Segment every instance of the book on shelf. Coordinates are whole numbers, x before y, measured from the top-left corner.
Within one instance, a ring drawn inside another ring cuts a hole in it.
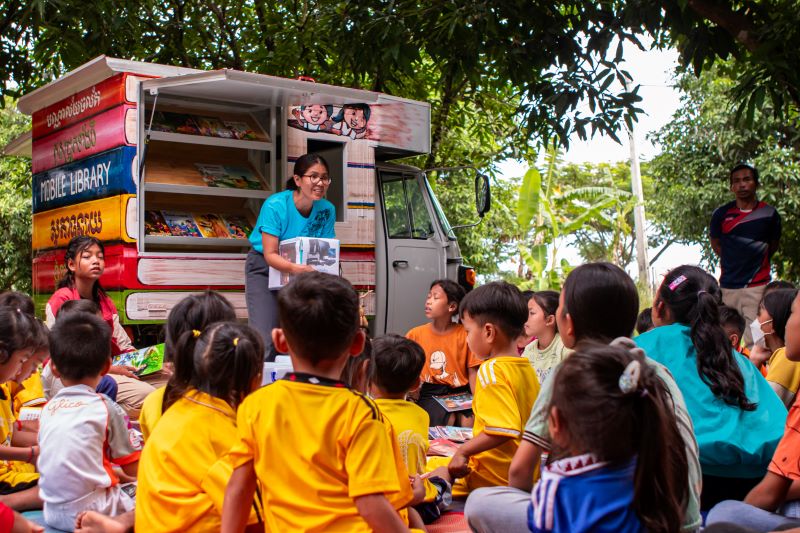
[[[202,236],[208,238],[231,238],[227,223],[223,219],[221,216],[211,213],[204,213],[202,214],[194,213],[194,219]]]
[[[121,354],[115,357],[112,361],[113,366],[129,366],[135,369],[134,373],[139,376],[145,376],[156,372],[162,369],[163,365],[164,351],[164,343]]]
[[[259,177],[250,169],[244,166],[235,166],[201,163],[194,163],[200,173],[205,184],[210,187],[230,188],[254,190],[263,190],[263,185]]]
[[[156,111],[153,118],[152,130],[155,131],[231,139],[269,142],[269,136],[253,127],[245,119],[226,119],[213,116],[167,111]]]
[[[154,210],[147,210],[145,213],[145,235],[168,236],[173,234],[169,226],[160,211]]]
[[[448,412],[457,412],[467,410],[472,408],[473,398],[471,392],[465,392],[432,397]]]
[[[232,238],[243,239],[247,239],[252,231],[252,226],[246,218],[247,217],[236,215],[224,215],[224,220],[227,226],[229,233]]]
[[[168,211],[162,211],[162,214],[174,237],[176,236],[203,237],[191,213]]]

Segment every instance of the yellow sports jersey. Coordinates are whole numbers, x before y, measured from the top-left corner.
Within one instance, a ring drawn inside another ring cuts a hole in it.
[[[21,407],[42,406],[46,401],[41,378],[41,372],[38,368],[26,379],[20,383],[17,383],[12,381],[7,383],[12,399],[15,418],[18,418]]]
[[[33,465],[24,462],[0,460],[0,489],[9,492],[14,492],[8,486],[14,486],[27,483],[38,480],[39,476]],[[11,446],[11,440],[13,432],[13,427],[16,420],[13,413],[12,401],[9,390],[8,384],[0,384],[0,445],[5,446]]]
[[[262,506],[264,510],[265,531],[317,532],[330,531],[365,532],[372,531],[356,509],[354,497],[383,493],[396,510],[405,508],[412,498],[411,486],[390,424],[386,423],[376,404],[362,394],[350,389],[342,382],[307,374],[293,373],[270,385],[263,387],[246,398],[238,412],[238,428],[239,440],[230,453],[234,468],[252,461],[255,472],[262,485]]]
[[[376,403],[385,417],[391,424],[398,441],[402,459],[410,475],[422,474],[426,471],[427,453],[429,447],[428,432],[430,423],[428,412],[412,402],[401,399],[375,399]],[[425,501],[433,501],[438,493],[436,487],[427,480],[424,480],[426,492]]]
[[[154,429],[156,424],[162,416],[162,406],[166,387],[160,387],[146,396],[141,408],[138,420],[145,443]]]
[[[196,390],[190,390],[161,417],[164,422],[154,428],[142,452],[139,464],[135,525],[136,531],[182,532],[218,532],[221,527],[222,506],[227,483],[233,471],[227,453],[236,441],[236,413],[225,401]],[[257,523],[258,518],[253,510],[249,522]]]
[[[472,456],[469,462],[471,472],[464,480],[468,492],[480,487],[508,485],[508,473],[511,461],[519,445],[527,421],[539,390],[539,384],[535,373],[528,360],[522,357],[504,356],[490,359],[481,364],[478,373],[472,408],[475,416],[473,434],[476,436],[483,432],[492,435],[513,437],[500,446]],[[455,484],[453,490],[454,497],[465,493]]]
[[[800,386],[800,363],[794,362],[788,359],[785,354],[785,346],[774,352],[768,361],[767,368],[766,380],[772,384],[777,384],[781,388],[775,391],[786,405],[791,406]]]

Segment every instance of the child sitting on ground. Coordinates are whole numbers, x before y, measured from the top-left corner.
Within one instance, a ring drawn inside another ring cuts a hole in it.
[[[549,419],[553,450],[542,470],[541,479],[534,488],[528,514],[528,526],[533,533],[631,532],[673,533],[679,530],[682,522],[683,506],[688,490],[686,483],[688,469],[682,440],[673,411],[671,394],[645,359],[641,350],[596,344],[582,347],[565,361],[555,373]]]
[[[417,343],[398,335],[385,335],[374,340],[373,345],[373,357],[370,367],[370,392],[381,411],[391,424],[398,439],[401,453],[410,476],[417,477],[425,472],[426,456],[429,446],[428,437],[429,419],[427,413],[417,405],[406,399],[407,394],[420,386],[420,373],[425,362],[425,353]],[[424,501],[413,506],[425,524],[433,523],[441,514],[441,510],[451,502],[451,488],[447,481],[437,476],[419,481],[424,487]]]
[[[39,497],[37,486],[39,476],[33,467],[39,454],[39,448],[35,443],[35,433],[29,432],[24,443],[15,442],[15,421],[11,401],[6,384],[19,374],[23,365],[32,354],[37,345],[38,324],[35,319],[18,308],[0,307],[0,385],[0,438],[0,502],[15,510],[40,509],[42,503]]]
[[[760,531],[769,531],[787,528],[782,526],[797,525],[797,518],[786,517],[783,507],[787,501],[800,500],[800,404],[796,401],[789,410],[784,433],[768,467],[766,475],[745,497],[744,502],[732,500],[724,501],[716,505],[708,515],[707,525],[730,522]],[[793,301],[785,332],[786,356],[790,361],[800,362],[800,294]]]
[[[57,320],[50,333],[52,371],[65,385],[48,403],[41,416],[39,440],[43,451],[38,463],[41,478],[39,484],[40,494],[44,504],[44,518],[47,524],[58,529],[70,530],[75,526],[77,514],[88,509],[112,516],[133,509],[133,500],[118,486],[119,479],[110,466],[115,463],[129,476],[136,476],[140,451],[138,442],[132,442],[128,430],[128,421],[124,411],[106,396],[95,392],[98,383],[111,366],[111,330],[103,320],[92,314],[76,312]]]
[[[445,468],[437,468],[432,474],[448,479],[459,479],[453,486],[453,496],[464,497],[477,487],[507,486],[509,466],[520,442],[526,420],[539,392],[539,384],[530,362],[516,353],[515,341],[522,331],[528,314],[523,298],[516,287],[506,282],[493,282],[475,289],[463,299],[460,310],[470,349],[484,360],[479,369],[473,404],[475,416],[473,439],[459,447]],[[437,457],[429,461],[429,468],[442,463]]]
[[[411,485],[391,427],[373,401],[349,388],[340,379],[347,359],[362,352],[365,336],[359,325],[359,299],[350,283],[341,278],[316,272],[299,274],[277,294],[280,328],[272,330],[272,339],[279,352],[290,354],[295,371],[284,378],[251,394],[239,407],[237,418],[238,441],[229,453],[235,468],[225,494],[222,524],[222,533],[243,532],[248,518],[257,481],[261,481],[265,528],[269,531],[408,531],[399,513],[412,499]]]
[[[798,293],[797,289],[781,289],[768,293],[760,304],[757,317],[760,326],[759,330],[768,350],[771,354],[766,363],[767,371],[764,377],[788,409],[793,404],[800,386],[800,365],[788,359],[785,354],[785,335],[787,321],[791,312],[792,303]]]
[[[527,302],[528,318],[525,324],[525,334],[536,338],[525,348],[522,355],[530,362],[536,372],[540,385],[550,374],[552,369],[560,363],[572,350],[565,348],[558,331],[555,314],[558,307],[559,293],[555,291],[536,291]]]
[[[474,377],[480,362],[468,348],[465,331],[463,325],[453,321],[465,292],[461,286],[450,280],[443,279],[432,282],[425,304],[425,315],[431,322],[411,329],[405,336],[418,343],[426,353],[426,362],[421,375],[423,383],[420,389],[417,403],[429,414],[431,426],[446,425],[472,425],[472,417],[469,411],[458,414],[449,413],[436,401],[435,396],[469,392],[474,389]]]
[[[232,469],[227,453],[236,441],[236,410],[247,395],[260,386],[264,348],[259,334],[248,326],[227,322],[210,325],[197,340],[191,353],[179,344],[175,352],[189,359],[178,364],[195,366],[189,389],[164,413],[149,437],[141,455],[138,480],[135,528],[140,531],[178,532],[191,531],[220,531],[223,497]],[[261,516],[251,511],[250,523],[257,524]]]

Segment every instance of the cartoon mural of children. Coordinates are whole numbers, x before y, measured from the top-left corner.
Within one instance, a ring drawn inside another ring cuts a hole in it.
[[[294,118],[289,121],[290,126],[308,131],[326,132],[330,130],[332,125],[331,115],[333,114],[333,105],[309,104],[311,105],[303,105],[298,108],[294,108],[292,112]]]
[[[347,104],[343,105],[338,114],[331,119],[335,124],[332,132],[341,135],[347,136],[353,139],[364,139],[367,135],[367,128],[371,113],[369,105],[361,103],[359,104]]]

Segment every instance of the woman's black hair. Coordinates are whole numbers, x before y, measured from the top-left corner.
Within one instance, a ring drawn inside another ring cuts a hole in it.
[[[39,328],[34,317],[16,308],[6,307],[0,307],[0,364],[4,364],[8,362],[14,352],[28,348],[33,349],[37,348],[39,333]]]
[[[261,375],[263,368],[264,345],[260,335],[249,326],[232,322],[224,322],[211,325],[198,339],[193,352],[193,367],[196,369],[189,384],[197,389],[210,395],[224,400],[235,410],[253,389],[257,378]]]
[[[81,253],[96,244],[100,249],[101,253],[105,253],[104,247],[101,241],[94,237],[86,235],[79,235],[71,239],[67,246],[64,259],[66,270],[64,276],[60,281],[58,285],[59,289],[64,287],[75,288],[75,277],[74,272],[69,269],[69,261],[72,260],[78,263]],[[92,299],[99,304],[100,296],[103,292],[99,279],[92,286]]]
[[[542,310],[545,316],[545,317],[555,315],[559,304],[559,292],[550,290],[545,290],[543,291],[536,291],[532,296],[533,299]]]
[[[662,533],[672,533],[680,530],[688,491],[688,465],[683,439],[675,416],[673,398],[653,367],[647,363],[641,351],[591,342],[585,342],[563,362],[555,373],[550,408],[555,408],[569,443],[570,450],[555,450],[562,453],[574,450],[593,453],[600,461],[607,461],[613,466],[622,466],[636,457],[636,468],[634,478],[634,508],[646,531]],[[639,366],[638,380],[631,379],[622,386],[620,378],[630,365]]]
[[[305,175],[309,168],[317,164],[322,164],[329,173],[329,166],[326,160],[321,155],[314,153],[308,153],[299,157],[295,162],[292,175],[287,180],[285,184],[285,189],[290,190],[298,190],[298,187],[294,180],[294,176],[301,176]]]
[[[195,373],[194,358],[195,344],[201,333],[211,324],[217,322],[232,321],[236,319],[235,311],[230,302],[219,293],[212,291],[206,291],[202,293],[190,295],[177,303],[169,313],[165,327],[165,361],[173,363],[173,373],[166,385],[162,406],[162,414],[185,393],[191,385]]]
[[[639,311],[639,296],[635,284],[628,274],[618,266],[604,262],[584,264],[571,271],[564,283],[562,290],[564,306],[561,313],[571,315],[576,341],[590,340],[609,342],[618,337],[630,337],[634,329]]]
[[[697,354],[697,366],[700,377],[710,388],[713,394],[727,403],[748,411],[755,410],[756,404],[749,401],[745,393],[744,378],[734,356],[730,341],[720,323],[719,307],[722,305],[720,288],[713,276],[696,266],[684,265],[674,269],[667,273],[657,293],[656,302],[661,301],[668,308],[673,321],[690,326],[691,330],[690,335]]]
[[[777,289],[767,294],[763,299],[762,306],[771,317],[774,334],[783,342],[785,339],[786,325],[791,314],[791,306],[798,293],[798,289]]]

